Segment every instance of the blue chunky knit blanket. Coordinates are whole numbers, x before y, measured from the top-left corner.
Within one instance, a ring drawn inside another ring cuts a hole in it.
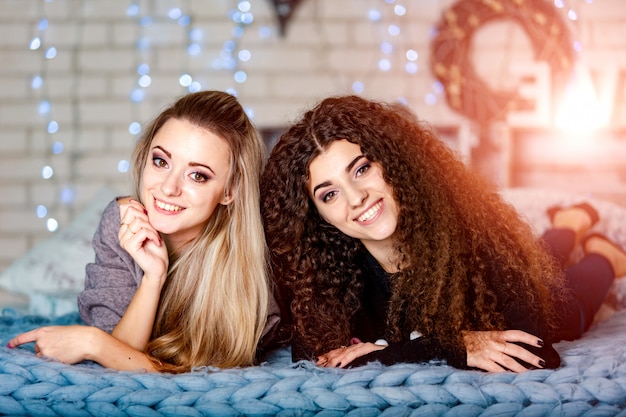
[[[276,350],[263,365],[233,370],[201,369],[178,375],[120,372],[105,369],[96,364],[67,365],[35,357],[32,346],[16,349],[0,348],[0,415],[64,416],[262,416],[276,415],[335,416],[344,415],[377,416],[626,416],[626,310],[621,310],[589,331],[582,339],[572,342],[562,342],[556,345],[563,358],[562,368],[555,370],[533,370],[522,374],[504,373],[500,374],[457,370],[444,364],[401,364],[387,367],[373,364],[357,369],[322,369],[309,362],[291,363],[288,348]],[[3,347],[16,334],[44,325],[59,325],[80,323],[77,313],[54,318],[22,315],[6,308],[0,319],[0,341]]]
[[[7,308],[0,315],[0,415],[65,416],[294,416],[333,416],[346,415],[369,416],[561,416],[626,416],[626,278],[616,280],[609,304],[617,311],[612,317],[596,325],[580,340],[555,345],[562,357],[562,368],[555,370],[533,370],[519,375],[511,373],[496,374],[457,370],[444,364],[400,364],[388,367],[373,364],[357,369],[322,369],[309,362],[291,363],[289,348],[276,350],[261,366],[231,370],[201,369],[180,375],[138,373],[111,371],[92,363],[71,366],[35,357],[32,345],[15,349],[2,348],[15,335],[40,326],[74,324],[81,322],[76,313],[48,315],[44,313],[22,314]],[[502,193],[528,220],[539,234],[549,225],[545,207],[556,204],[564,205],[587,200],[598,210],[601,220],[594,228],[626,248],[626,208],[587,196],[556,193],[552,190],[510,189]],[[58,248],[71,248],[83,234],[68,233],[62,243],[51,242],[52,259],[77,259],[76,254],[58,255]],[[14,283],[29,287],[35,285],[27,278],[39,278],[40,270],[17,268]],[[84,218],[91,222],[79,223],[79,230],[91,235],[99,218],[98,208]],[[34,257],[38,260],[47,254],[39,250]],[[75,310],[75,296],[67,301]],[[85,270],[79,269],[76,276],[82,277]],[[63,283],[54,281],[53,290]],[[101,207],[106,203],[98,202],[94,207]],[[88,248],[90,238],[85,239]]]

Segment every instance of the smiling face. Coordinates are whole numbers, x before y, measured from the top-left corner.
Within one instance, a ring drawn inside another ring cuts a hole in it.
[[[359,239],[375,257],[382,251],[388,253],[392,246],[391,237],[397,228],[398,210],[392,191],[383,178],[381,166],[368,160],[363,154],[359,146],[346,140],[339,140],[333,142],[327,149],[313,160],[309,167],[308,191],[319,213],[323,219],[350,237]]]
[[[219,204],[228,205],[233,199],[225,194],[225,186],[230,172],[230,149],[225,140],[211,132],[200,128],[184,120],[171,118],[157,132],[150,145],[150,152],[142,173],[141,199],[147,210],[149,220],[153,227],[163,235],[174,250],[197,236],[200,232]]]

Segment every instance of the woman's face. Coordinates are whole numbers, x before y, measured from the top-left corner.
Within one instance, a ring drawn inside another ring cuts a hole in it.
[[[309,169],[308,191],[321,217],[348,236],[361,240],[370,251],[373,245],[387,245],[391,243],[391,237],[397,227],[398,211],[392,190],[383,179],[381,165],[370,162],[363,154],[359,146],[346,140],[337,140],[311,162]]]
[[[186,243],[197,236],[213,213],[218,204],[228,205],[232,199],[225,195],[225,185],[230,171],[230,149],[226,141],[213,133],[198,127],[184,120],[170,119],[158,130],[152,141],[149,154],[143,171],[141,197],[147,211],[149,220],[155,229],[166,236],[174,246]]]

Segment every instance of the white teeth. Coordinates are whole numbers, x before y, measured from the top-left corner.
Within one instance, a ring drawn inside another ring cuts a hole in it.
[[[361,222],[367,221],[373,218],[375,215],[380,209],[383,203],[379,202],[356,219]]]
[[[162,202],[158,200],[155,200],[156,202],[157,207],[164,210],[173,212],[182,210],[182,207],[169,204]]]

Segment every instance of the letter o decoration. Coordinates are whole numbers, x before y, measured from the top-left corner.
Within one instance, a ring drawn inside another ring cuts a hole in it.
[[[441,20],[437,24],[437,33],[431,43],[431,70],[436,79],[443,83],[447,102],[452,109],[482,124],[495,120],[504,120],[508,111],[525,108],[524,102],[515,91],[494,91],[481,79],[473,68],[469,54],[472,36],[481,25],[497,19],[509,19],[520,24],[530,40],[537,60],[547,61],[550,66],[553,86],[558,89],[564,87],[569,78],[574,59],[574,48],[569,31],[557,10],[551,3],[545,0],[459,0],[443,12]]]

